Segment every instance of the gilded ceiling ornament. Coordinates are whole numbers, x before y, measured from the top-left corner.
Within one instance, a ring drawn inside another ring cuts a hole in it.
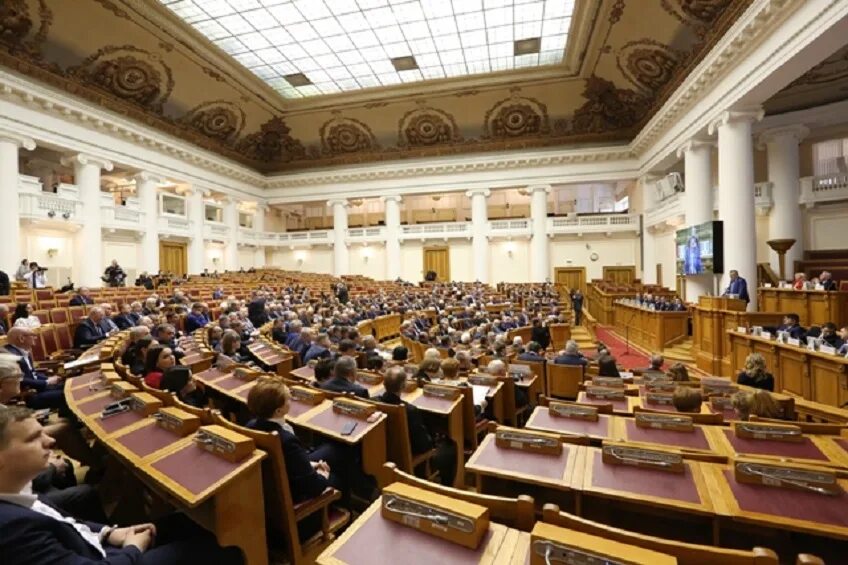
[[[36,55],[47,36],[48,31],[53,19],[52,11],[48,8],[44,0],[3,0],[0,4],[0,41],[7,46],[10,51],[17,52],[24,51],[31,55]],[[38,26],[33,19],[33,14],[37,6]]]
[[[379,148],[376,138],[370,128],[364,123],[358,120],[350,118],[334,117],[323,124],[319,131],[323,154],[328,155],[336,155],[353,153],[366,152]]]
[[[403,115],[398,124],[398,145],[403,148],[427,146],[457,142],[463,140],[454,117],[447,112],[430,107],[422,106]]]
[[[237,150],[254,160],[264,162],[281,162],[286,163],[296,160],[305,158],[306,152],[301,142],[290,135],[290,129],[281,117],[275,117],[261,126],[261,130],[245,137],[237,145]]]
[[[612,82],[593,75],[587,79],[583,96],[589,100],[575,112],[572,121],[572,133],[600,133],[622,129],[626,129],[636,125],[646,114],[650,106],[650,101],[632,90],[616,88]]]
[[[717,20],[722,13],[734,0],[662,0],[662,6],[665,11],[684,23],[706,26]]]
[[[225,143],[232,143],[240,134],[245,122],[245,114],[241,107],[231,102],[218,100],[202,103],[184,115],[179,121],[187,125],[205,136],[219,140]]]
[[[508,139],[519,137],[547,135],[550,131],[549,119],[546,105],[533,98],[523,97],[513,93],[513,96],[498,102],[486,113],[485,118],[483,138]]]
[[[617,66],[622,73],[630,82],[646,91],[652,96],[672,80],[677,72],[684,58],[685,54],[659,42],[649,39],[643,39],[627,43],[619,50],[616,61]]]
[[[87,58],[78,66],[68,69],[68,75],[77,77],[85,83],[95,86],[121,99],[149,109],[161,114],[165,102],[173,89],[174,81],[171,69],[163,62],[159,56],[129,45],[123,46],[106,46]]]

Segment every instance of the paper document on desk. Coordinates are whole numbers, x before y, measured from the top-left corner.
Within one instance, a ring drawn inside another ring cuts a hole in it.
[[[84,356],[77,359],[64,364],[63,367],[66,370],[70,370],[90,364],[97,362],[99,362],[100,358],[99,355],[92,356],[90,355],[88,356]]]
[[[481,406],[486,398],[489,392],[489,387],[480,385],[471,385],[473,393],[473,401],[475,406]]]

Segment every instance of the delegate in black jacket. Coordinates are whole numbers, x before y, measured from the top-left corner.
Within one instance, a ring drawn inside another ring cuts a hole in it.
[[[270,420],[255,419],[248,422],[247,427],[266,432],[278,432],[280,439],[291,493],[295,504],[317,497],[330,485],[329,481],[317,472],[312,466],[307,451],[295,435],[287,431],[277,423]]]
[[[434,444],[420,412],[417,406],[405,403],[412,455],[418,455],[433,449]],[[395,405],[401,405],[402,401],[400,397],[393,393],[385,392],[376,399],[386,404]]]

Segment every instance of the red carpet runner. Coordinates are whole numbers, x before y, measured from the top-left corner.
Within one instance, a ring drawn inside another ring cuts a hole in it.
[[[597,326],[595,330],[597,340],[607,345],[610,351],[617,361],[618,365],[628,369],[649,367],[650,362],[648,356],[631,344],[629,354],[625,354],[626,348],[626,344],[623,338],[619,338],[617,334],[613,334],[607,327]]]

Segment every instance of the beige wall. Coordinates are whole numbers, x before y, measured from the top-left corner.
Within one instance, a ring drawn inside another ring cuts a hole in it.
[[[358,245],[351,245],[349,248],[349,257],[350,273],[364,276],[379,280],[386,279],[386,259],[385,246],[381,244],[369,244],[368,246]]]
[[[489,249],[490,282],[526,282],[530,280],[530,242],[525,239],[509,241],[503,240],[490,242]]]
[[[843,204],[813,208],[804,211],[806,245],[805,249],[814,250],[843,249],[847,247],[844,236],[846,225],[848,225],[848,202]]]
[[[564,238],[551,240],[549,244],[551,271],[551,278],[556,267],[575,267],[586,266],[587,282],[592,279],[602,277],[603,271],[603,266],[626,266],[633,265],[638,267],[639,247],[639,238],[635,235],[626,237],[604,237]],[[598,260],[593,262],[590,258],[593,252],[598,254]]]
[[[316,273],[333,273],[333,249],[325,247],[310,249],[297,249],[291,250],[287,249],[277,250],[271,254],[271,262],[270,267],[277,267],[286,270],[292,270]],[[302,263],[298,264],[298,260],[302,260]]]

